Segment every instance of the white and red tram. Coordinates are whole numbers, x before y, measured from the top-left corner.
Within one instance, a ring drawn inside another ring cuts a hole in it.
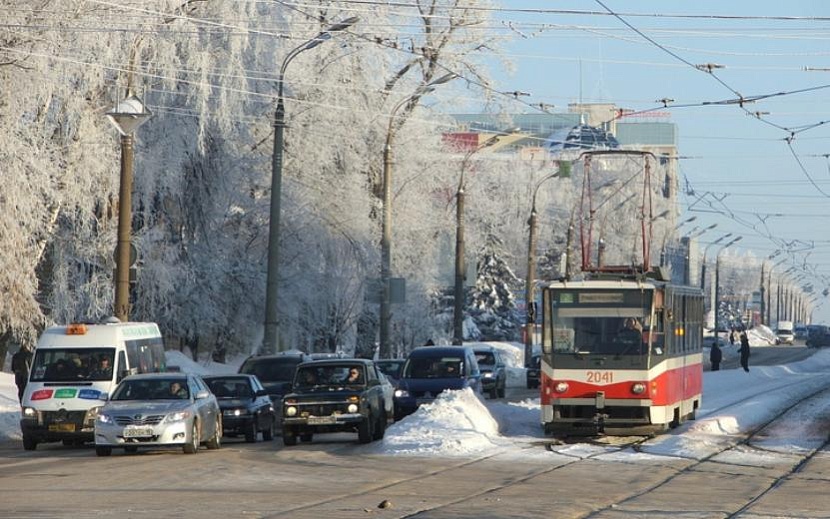
[[[553,282],[542,288],[541,420],[547,434],[559,435],[638,434],[662,431],[693,418],[701,404],[703,296],[699,288],[674,285],[658,279],[652,274],[596,274],[587,280]],[[625,328],[636,321],[636,334]]]

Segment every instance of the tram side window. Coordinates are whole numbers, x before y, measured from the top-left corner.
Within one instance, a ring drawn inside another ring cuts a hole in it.
[[[663,318],[664,320],[664,313],[661,309],[654,313],[653,321],[648,331],[651,340],[652,348],[652,352],[657,355],[662,355],[665,351],[665,336]]]
[[[551,353],[553,341],[552,332],[552,327],[551,298],[551,293],[548,289],[543,292],[542,305],[542,320],[543,324],[542,337],[542,348],[545,353]]]

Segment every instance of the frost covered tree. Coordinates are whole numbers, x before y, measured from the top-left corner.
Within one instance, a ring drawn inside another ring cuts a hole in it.
[[[503,249],[503,245],[497,237],[492,236],[487,241],[479,254],[476,283],[470,294],[470,313],[482,336],[469,338],[485,340],[518,340],[520,319],[517,312],[513,290],[522,283],[514,274],[508,263],[509,254]]]

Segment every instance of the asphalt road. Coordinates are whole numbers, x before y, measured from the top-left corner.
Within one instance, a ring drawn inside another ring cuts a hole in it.
[[[371,453],[371,447],[358,445],[354,435],[318,435],[312,443],[284,449],[280,441],[251,444],[228,439],[218,451],[201,450],[195,455],[183,455],[180,450],[157,450],[99,458],[90,447],[68,448],[58,444],[40,445],[37,451],[25,452],[17,442],[0,443],[0,518],[153,517],[326,518],[554,518],[771,517],[830,517],[830,453],[826,446],[808,459],[757,451],[766,462],[750,466],[726,454],[700,460],[652,456],[623,461],[609,457],[569,455],[547,451],[543,442],[528,448],[532,457],[497,451],[475,458],[377,456]],[[752,360],[757,364],[773,362],[777,358],[802,358],[814,352],[803,347],[755,348]],[[522,400],[536,391],[514,390],[508,395]],[[816,417],[816,427],[830,428],[828,417]],[[745,451],[752,448],[748,445],[737,446]]]

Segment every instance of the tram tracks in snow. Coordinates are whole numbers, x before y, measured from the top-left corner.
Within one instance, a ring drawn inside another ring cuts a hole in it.
[[[580,519],[590,519],[612,510],[618,514],[624,513],[625,504],[643,496],[673,482],[684,475],[698,469],[707,463],[736,464],[716,459],[729,452],[746,452],[753,451],[786,455],[799,460],[770,482],[768,486],[751,498],[739,509],[727,515],[727,517],[736,517],[745,512],[766,495],[773,491],[787,480],[802,471],[807,463],[830,445],[830,437],[826,433],[821,441],[799,453],[772,448],[762,445],[766,442],[768,433],[779,427],[785,427],[792,416],[804,417],[804,408],[817,407],[820,413],[809,413],[813,418],[815,427],[826,431],[830,430],[830,385],[826,385],[802,397],[785,409],[781,410],[749,431],[739,436],[734,442],[709,453],[664,479],[623,499],[618,500],[581,517]],[[638,447],[634,449],[640,451],[645,442],[638,442]],[[724,409],[741,404],[738,402],[724,407]]]

